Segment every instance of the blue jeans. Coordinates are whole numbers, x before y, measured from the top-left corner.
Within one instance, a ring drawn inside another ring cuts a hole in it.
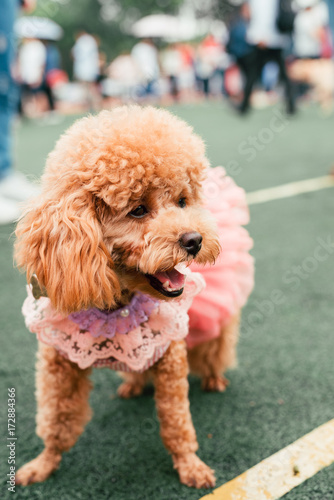
[[[9,173],[12,166],[11,149],[11,121],[16,102],[16,89],[11,74],[11,66],[15,52],[14,23],[17,4],[17,0],[0,0],[0,179],[4,178]]]

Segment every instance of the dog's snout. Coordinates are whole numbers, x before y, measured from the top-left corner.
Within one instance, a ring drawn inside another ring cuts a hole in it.
[[[189,232],[185,233],[181,236],[179,241],[182,248],[183,248],[190,254],[194,256],[196,256],[200,250],[202,245],[202,241],[203,239],[201,235],[197,232],[193,231],[194,232]]]

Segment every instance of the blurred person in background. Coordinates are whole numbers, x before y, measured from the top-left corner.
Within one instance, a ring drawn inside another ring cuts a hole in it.
[[[107,72],[107,66],[108,68],[107,60],[107,56],[105,52],[101,50],[99,50],[99,73],[96,80],[98,84],[102,84],[100,83],[106,78]]]
[[[104,84],[107,79],[108,66],[108,62],[106,53],[100,49],[101,42],[99,38],[97,38],[99,49],[98,56],[99,54],[99,71],[98,75],[96,79],[96,85],[97,91],[99,98],[100,103],[99,104],[100,108],[104,107],[103,98],[104,100]]]
[[[186,101],[195,100],[197,98],[195,86],[196,82],[195,69],[195,48],[191,44],[187,43],[178,43],[178,49],[181,55],[182,64],[181,71],[179,75],[179,85],[180,89],[181,99]]]
[[[32,196],[36,195],[38,191],[36,187],[27,181],[23,175],[13,170],[11,131],[12,119],[14,113],[17,106],[17,98],[15,86],[12,75],[12,67],[15,55],[14,23],[17,9],[20,6],[27,10],[32,10],[35,6],[35,0],[26,0],[19,2],[15,0],[1,0],[0,3],[0,224],[12,223],[20,214],[18,203],[27,199]]]
[[[107,79],[102,82],[102,92],[105,98],[121,98],[121,103],[129,101],[137,98],[142,80],[141,70],[140,69],[129,52],[125,51],[117,56],[106,69],[106,73]],[[113,101],[107,105],[114,105]]]
[[[279,68],[281,80],[284,82],[287,110],[289,114],[295,113],[295,105],[293,87],[287,73],[284,54],[284,49],[288,46],[290,38],[289,35],[281,33],[277,27],[277,23],[279,12],[279,0],[249,0],[250,14],[250,21],[247,33],[247,42],[254,48],[253,61],[247,74],[244,90],[244,95],[242,103],[240,107],[240,112],[244,114],[249,110],[251,93],[256,82],[261,75],[264,66],[268,61],[276,62]]]
[[[180,92],[180,78],[183,68],[183,61],[182,54],[177,44],[170,44],[166,49],[161,52],[160,57],[161,65],[164,76],[168,79],[169,85],[169,92],[174,101],[178,101]]]
[[[329,24],[332,37],[332,40],[334,40],[334,4],[333,0],[327,0],[327,4],[329,11]]]
[[[294,39],[294,53],[297,58],[302,59],[318,59],[322,57],[330,58],[332,54],[331,35],[329,25],[329,12],[327,4],[321,0],[299,0],[298,3],[300,9],[297,14],[295,22]]]
[[[297,83],[299,97],[309,97],[308,89],[312,88],[312,94],[321,105],[323,112],[327,113],[331,113],[333,109],[334,81],[334,63],[331,58],[333,53],[332,46],[332,38],[329,24],[330,23],[328,5],[322,0],[299,0],[298,4],[300,8],[295,20],[294,53],[296,58],[290,66],[289,71],[291,76]]]
[[[45,41],[44,43],[46,50],[46,60],[42,86],[48,100],[49,108],[52,113],[55,111],[55,102],[52,89],[54,80],[55,80],[55,75],[58,75],[61,70],[61,57],[60,52],[57,46],[54,42],[50,41]]]
[[[25,38],[22,43],[19,49],[17,66],[19,83],[21,84],[21,91],[20,110],[23,115],[24,103],[28,98],[36,95],[40,91],[45,92],[48,98],[50,109],[54,109],[54,104],[49,89],[44,88],[44,80],[47,58],[47,51],[45,45],[40,40],[31,38]],[[34,108],[37,108],[36,102]]]
[[[199,90],[203,93],[206,98],[208,98],[210,94],[210,81],[219,67],[221,61],[223,50],[222,44],[219,43],[212,34],[209,34],[198,46],[196,53],[195,66],[196,78],[199,84]]]
[[[230,28],[229,39],[226,48],[227,52],[233,57],[240,70],[245,82],[250,79],[255,59],[254,52],[255,54],[254,47],[248,43],[247,35],[250,19],[250,9],[249,2],[247,1],[240,6],[236,17]]]
[[[131,55],[138,68],[140,68],[142,76],[143,96],[146,97],[151,97],[156,95],[157,91],[156,86],[160,77],[159,56],[158,51],[152,40],[147,37],[136,44],[131,51]]]
[[[90,110],[95,110],[98,106],[99,97],[96,83],[98,79],[100,72],[99,47],[96,38],[85,29],[81,29],[76,36],[76,41],[72,49],[73,65],[73,74],[75,79],[84,86],[85,90],[87,104]]]

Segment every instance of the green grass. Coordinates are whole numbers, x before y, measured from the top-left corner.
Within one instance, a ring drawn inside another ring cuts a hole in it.
[[[330,254],[300,281],[289,282],[295,266],[307,266],[317,247],[319,238],[334,237],[333,218],[334,204],[333,189],[251,207],[250,231],[255,243],[253,253],[256,259],[256,287],[244,312],[242,334],[239,346],[239,368],[229,374],[231,384],[225,394],[202,394],[197,379],[191,378],[190,399],[193,418],[200,446],[199,455],[216,470],[218,486],[231,479],[333,417],[334,351],[334,291],[333,282],[334,254]],[[59,470],[45,483],[16,489],[15,499],[93,499],[137,500],[156,499],[169,500],[198,499],[205,493],[181,486],[161,442],[151,389],[137,400],[123,401],[114,397],[119,381],[115,373],[107,370],[94,370],[93,377],[95,388],[90,398],[95,415],[75,447],[65,455]],[[197,106],[185,106],[172,108],[176,113],[190,122],[205,139],[212,164],[227,164],[233,160],[240,168],[234,179],[249,191],[326,174],[334,162],[333,133],[334,118],[321,118],[314,108],[304,109],[250,161],[238,151],[240,144],[269,126],[274,115],[272,109],[256,112],[243,121],[222,104],[210,103]],[[0,230],[0,277],[2,324],[0,359],[1,383],[1,426],[3,438],[0,449],[1,463],[2,499],[13,498],[6,490],[6,420],[5,412],[7,387],[15,387],[17,392],[17,466],[35,457],[42,448],[42,442],[35,436],[34,365],[36,339],[25,328],[20,309],[25,296],[24,279],[12,266],[12,226],[2,226]],[[35,176],[39,175],[48,152],[61,132],[73,119],[67,118],[60,126],[43,127],[26,122],[18,131],[17,163],[21,170]],[[334,467],[330,467],[285,496],[289,500],[333,500]],[[281,304],[273,306],[267,303],[275,290],[281,290]],[[264,311],[256,325],[250,324],[253,312]]]

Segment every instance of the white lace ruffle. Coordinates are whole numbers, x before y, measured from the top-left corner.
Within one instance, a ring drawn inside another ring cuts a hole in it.
[[[35,301],[29,286],[28,290],[28,296],[23,305],[22,311],[25,318],[27,328],[33,333],[35,333],[40,341],[52,346],[73,362],[77,363],[80,368],[84,369],[91,366],[114,365],[127,367],[131,371],[142,371],[155,362],[158,353],[164,353],[171,341],[184,339],[188,333],[188,311],[194,298],[205,286],[204,280],[200,274],[187,271],[185,289],[180,299],[176,299],[169,301],[160,301],[158,307],[154,309],[147,321],[130,331],[122,334],[118,333],[112,338],[94,337],[86,330],[82,330],[76,323],[56,312],[51,305],[50,299],[43,297]]]

